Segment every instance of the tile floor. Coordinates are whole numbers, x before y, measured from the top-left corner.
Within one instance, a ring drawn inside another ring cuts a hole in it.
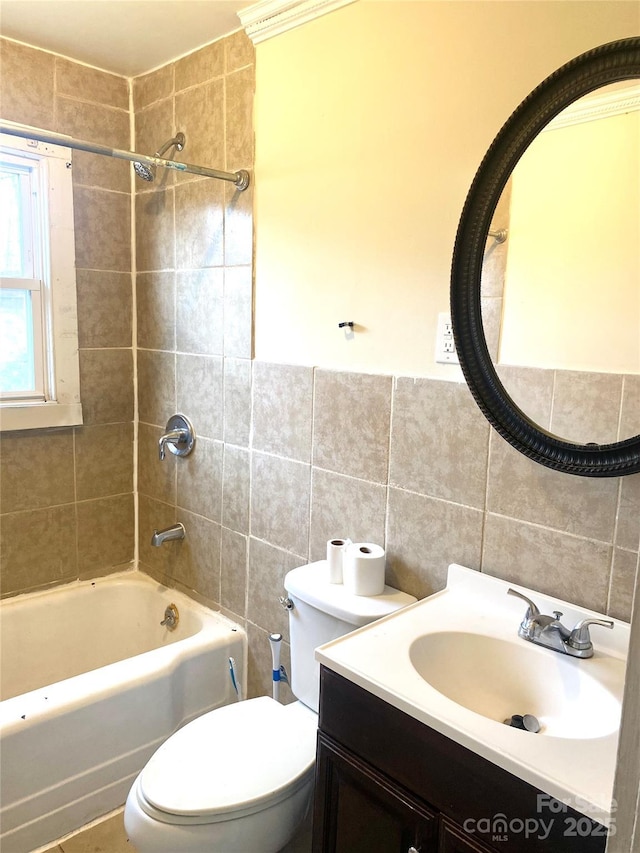
[[[128,840],[125,832],[122,812],[118,812],[102,821],[87,828],[51,847],[46,849],[43,853],[135,853],[135,848]]]
[[[122,812],[119,812],[88,828],[47,849],[42,853],[135,853],[136,849],[127,837],[124,828]],[[311,821],[307,820],[296,838],[284,849],[281,853],[311,853]]]

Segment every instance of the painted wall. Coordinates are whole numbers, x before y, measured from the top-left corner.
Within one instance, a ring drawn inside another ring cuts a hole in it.
[[[593,45],[637,33],[639,12],[634,2],[394,2],[362,0],[258,46],[256,105],[256,356],[261,359],[347,369],[455,377],[457,369],[433,364],[437,313],[447,310],[450,261],[459,216],[469,184],[491,139],[524,96],[556,67]],[[360,326],[350,341],[336,326],[342,320],[353,320]]]

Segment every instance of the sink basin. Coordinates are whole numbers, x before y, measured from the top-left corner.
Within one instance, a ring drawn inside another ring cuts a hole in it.
[[[412,665],[422,678],[445,697],[475,713],[502,724],[514,714],[535,716],[541,725],[540,734],[565,738],[598,738],[617,730],[620,718],[621,703],[606,686],[615,669],[622,666],[622,662],[612,659],[606,661],[580,660],[532,645],[522,640],[510,641],[490,636],[459,631],[440,631],[417,637],[409,647],[409,657]],[[532,733],[516,730],[522,737],[534,737]]]

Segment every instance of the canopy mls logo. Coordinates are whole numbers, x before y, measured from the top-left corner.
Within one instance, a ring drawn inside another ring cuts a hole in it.
[[[587,815],[595,810],[592,804],[579,797],[572,797],[560,800],[545,794],[538,794],[536,804],[537,817],[509,817],[503,813],[497,813],[490,817],[476,819],[471,817],[464,821],[463,828],[466,833],[489,836],[493,842],[505,842],[515,837],[521,836],[525,839],[535,839],[543,841],[549,838],[553,831],[555,837],[576,838],[599,837],[605,838],[616,834],[615,818],[613,818],[608,828]],[[612,816],[617,811],[617,803],[612,801],[611,810]],[[568,814],[570,809],[581,814]]]

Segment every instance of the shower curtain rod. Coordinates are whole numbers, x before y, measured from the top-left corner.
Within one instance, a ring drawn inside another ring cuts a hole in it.
[[[0,132],[45,143],[60,145],[79,150],[134,162],[139,162],[149,165],[153,165],[174,170],[218,179],[233,183],[239,191],[243,191],[248,187],[250,179],[249,173],[245,170],[240,170],[236,172],[228,172],[136,153],[119,149],[112,148],[81,140],[62,134],[47,132],[12,124],[11,122],[0,122]]]

